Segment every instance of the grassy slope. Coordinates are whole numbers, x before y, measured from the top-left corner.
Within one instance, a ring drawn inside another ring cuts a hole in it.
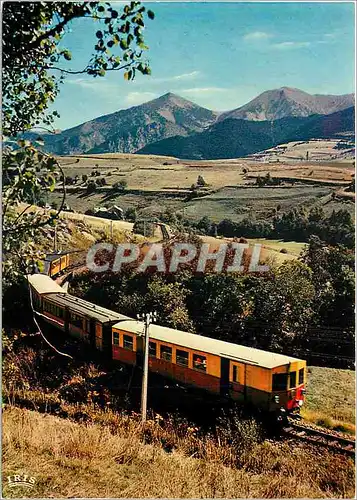
[[[187,448],[187,439],[183,439],[171,453],[165,453],[158,441],[145,446],[140,439],[138,429],[140,424],[125,426],[120,424],[112,429],[95,424],[79,424],[30,411],[7,407],[3,415],[3,475],[26,473],[36,478],[36,486],[32,489],[15,488],[11,489],[4,484],[3,496],[8,497],[83,497],[210,498],[242,498],[343,497],[352,498],[354,493],[354,469],[352,461],[340,456],[334,456],[323,450],[318,452],[297,446],[290,447],[286,442],[278,445],[267,442],[262,444],[250,444],[248,454],[242,451],[240,467],[236,468],[224,466],[228,450],[209,441],[205,442],[205,459],[193,458]]]
[[[355,392],[355,372],[351,370],[346,370],[330,368],[314,367],[309,367],[308,381],[307,386],[307,399],[302,414],[308,420],[323,426],[351,432],[355,432],[355,407],[356,403]]]

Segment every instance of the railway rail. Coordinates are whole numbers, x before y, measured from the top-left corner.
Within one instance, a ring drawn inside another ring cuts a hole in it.
[[[338,435],[328,433],[316,428],[290,422],[287,426],[282,429],[283,434],[295,438],[299,439],[321,446],[327,447],[346,454],[350,456],[355,456],[355,441]]]

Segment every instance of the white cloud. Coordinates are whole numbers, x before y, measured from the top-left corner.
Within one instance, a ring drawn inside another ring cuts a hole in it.
[[[297,49],[309,47],[312,44],[309,42],[303,42],[285,41],[287,42],[282,42],[271,45],[271,48],[280,50],[284,50]]]
[[[136,105],[141,104],[157,97],[159,97],[159,95],[155,93],[149,92],[129,92],[125,98],[125,103],[131,105]]]
[[[259,31],[256,31],[248,33],[247,34],[243,36],[243,39],[247,41],[256,41],[265,40],[271,37],[272,35],[268,33]]]
[[[200,71],[192,71],[194,72],[186,73],[172,77],[171,80],[175,81],[180,80],[194,79],[198,76],[200,75]]]
[[[173,76],[169,77],[164,77],[160,78],[150,77],[146,80],[145,81],[150,84],[159,84],[164,83],[181,81],[192,80],[196,79],[197,77],[201,75],[200,71],[195,70],[191,72]],[[141,85],[142,82],[138,80],[137,83]],[[134,82],[135,84],[135,79]]]
[[[95,79],[91,77],[87,79],[85,78],[67,79],[65,82],[70,84],[79,86],[83,88],[88,88],[94,90],[105,90],[103,89],[110,90],[116,88],[117,86],[112,83],[111,83],[104,79]]]
[[[190,88],[177,91],[179,94],[182,93],[190,94],[205,93],[213,93],[227,91],[227,89],[226,88],[214,87],[197,87],[193,88]]]

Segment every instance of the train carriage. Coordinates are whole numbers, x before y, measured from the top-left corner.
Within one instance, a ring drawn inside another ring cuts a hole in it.
[[[287,414],[296,415],[304,401],[306,370],[306,362],[301,359],[226,342],[153,324],[150,328],[149,355],[149,370],[187,386],[202,390],[223,398],[227,398],[281,417]],[[144,346],[144,324],[126,316],[112,311],[71,295],[47,276],[43,275],[33,275],[28,277],[33,295],[35,308],[48,323],[68,334],[81,339],[105,354],[108,359],[132,365],[142,365]]]
[[[33,300],[36,311],[40,313],[42,317],[46,322],[72,336],[80,339],[88,343],[95,348],[102,351],[108,358],[112,359],[112,324],[122,320],[128,320],[128,317],[112,311],[103,307],[96,305],[67,293],[67,291],[45,275],[35,274],[27,277],[33,293]]]
[[[55,277],[66,270],[70,264],[70,256],[71,252],[55,252],[46,255],[44,261],[44,273],[51,277]]]
[[[150,325],[149,367],[151,371],[196,388],[271,412],[280,413],[282,409],[287,412],[293,414],[299,410],[304,400],[306,369],[306,361],[292,357],[226,342],[202,336],[155,325]],[[113,358],[133,365],[136,361],[136,354],[142,352],[143,322],[124,321],[113,325]]]

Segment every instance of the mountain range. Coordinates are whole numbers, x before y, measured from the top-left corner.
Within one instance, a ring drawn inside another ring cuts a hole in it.
[[[158,154],[190,158],[227,158],[247,155],[289,140],[298,140],[333,136],[337,134],[354,131],[354,93],[339,96],[327,95],[312,95],[297,89],[284,87],[264,92],[245,105],[231,111],[220,113],[206,109],[172,93],[168,93],[147,103],[100,117],[56,134],[45,134],[45,150],[59,155],[104,153],[113,152]]]
[[[312,115],[308,117],[287,117],[274,121],[252,121],[229,118],[219,121],[201,133],[196,133],[186,137],[172,137],[147,146],[140,150],[138,154],[151,154],[171,156],[187,159],[223,159],[243,157],[290,141],[304,141],[315,138],[329,138],[341,136],[346,133],[353,135],[354,123],[354,107],[349,108],[327,115]]]
[[[345,109],[354,105],[354,94],[339,95],[312,95],[298,89],[286,87],[281,88],[264,92],[245,105],[231,111],[220,114],[218,120],[221,121],[230,118],[258,121],[275,120],[287,117],[306,117],[315,114],[327,115]]]

